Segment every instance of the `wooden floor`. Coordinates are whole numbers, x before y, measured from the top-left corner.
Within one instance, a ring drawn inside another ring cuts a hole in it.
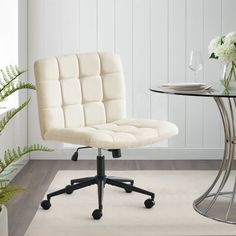
[[[40,202],[48,188],[56,173],[60,170],[95,170],[96,166],[96,162],[91,160],[80,160],[76,163],[69,161],[29,161],[27,165],[22,170],[12,182],[25,188],[25,191],[13,201],[7,205],[9,217],[9,236],[23,236],[38,208]],[[218,170],[220,163],[219,161],[170,161],[154,160],[136,161],[132,160],[128,161],[122,160],[108,160],[106,163],[106,168],[110,170]]]

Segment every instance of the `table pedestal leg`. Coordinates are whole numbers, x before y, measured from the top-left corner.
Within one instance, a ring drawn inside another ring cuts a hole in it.
[[[224,128],[225,145],[224,148],[224,156],[218,173],[215,179],[212,184],[205,193],[193,202],[193,206],[196,211],[201,214],[209,218],[217,220],[223,222],[227,223],[236,224],[236,176],[235,172],[231,172],[232,165],[234,156],[235,134],[234,115],[236,104],[236,100],[228,98],[226,100],[216,97],[214,98],[220,112]]]

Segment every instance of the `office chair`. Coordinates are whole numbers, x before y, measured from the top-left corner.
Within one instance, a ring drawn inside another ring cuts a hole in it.
[[[136,192],[150,196],[144,203],[146,208],[152,208],[154,204],[155,193],[134,186],[134,180],[120,177],[110,177],[105,175],[105,158],[101,150],[106,150],[111,151],[114,158],[121,157],[121,149],[126,148],[133,148],[156,143],[161,140],[174,136],[178,133],[178,129],[176,125],[167,121],[162,121],[146,119],[128,119],[126,116],[125,93],[124,78],[121,61],[118,55],[110,53],[91,53],[87,54],[69,55],[44,59],[36,61],[34,66],[35,72],[37,92],[40,126],[43,140],[52,140],[79,145],[85,148],[89,147],[98,149],[97,162],[97,175],[93,177],[74,179],[67,186],[62,189],[47,195],[47,199],[41,202],[42,209],[48,210],[51,206],[51,198],[61,194],[71,194],[76,190],[84,188],[91,185],[97,185],[98,191],[98,208],[93,211],[92,215],[94,219],[100,219],[102,216],[104,187],[107,184],[124,189],[127,193]],[[71,158],[75,161],[78,159],[78,149]]]

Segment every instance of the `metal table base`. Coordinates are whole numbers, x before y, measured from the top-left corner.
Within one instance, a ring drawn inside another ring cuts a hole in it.
[[[212,184],[206,192],[201,196],[193,202],[193,206],[196,211],[202,215],[215,220],[220,221],[225,223],[236,224],[236,173],[231,171],[234,158],[234,151],[236,142],[235,131],[234,119],[236,107],[236,98],[226,98],[214,97],[214,99],[220,112],[223,124],[224,130],[224,136],[225,140],[224,153],[223,159],[218,173],[215,179]]]

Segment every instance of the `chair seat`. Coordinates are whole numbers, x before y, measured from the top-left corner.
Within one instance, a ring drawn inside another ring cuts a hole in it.
[[[170,122],[146,119],[123,119],[114,122],[91,126],[87,126],[78,128],[67,128],[57,129],[59,128],[50,129],[44,134],[44,139],[49,140],[54,140],[62,142],[75,144],[97,148],[110,149],[116,149],[136,147],[143,146],[155,143],[159,141],[173,136],[178,133],[178,129],[176,125]]]

